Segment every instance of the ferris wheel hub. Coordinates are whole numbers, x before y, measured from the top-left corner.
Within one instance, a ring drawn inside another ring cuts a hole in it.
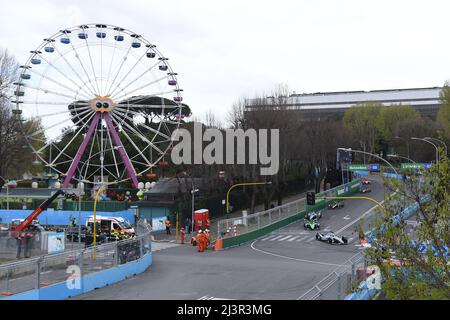
[[[95,98],[90,101],[90,108],[96,112],[100,112],[103,113],[112,111],[115,107],[116,105],[114,101],[108,96],[95,96]]]

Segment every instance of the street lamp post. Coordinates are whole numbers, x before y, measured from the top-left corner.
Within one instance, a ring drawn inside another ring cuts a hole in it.
[[[448,153],[447,144],[443,141],[439,139],[430,137],[426,137],[423,139],[430,140],[435,142],[437,141],[438,143],[442,143],[445,148],[445,155],[449,154]]]
[[[357,150],[346,148],[338,148],[338,150],[348,151],[358,153],[360,153],[372,156],[377,158],[381,160],[387,164],[392,168],[396,175],[398,175],[398,173],[394,166],[389,162],[383,158],[375,154],[371,154],[371,153],[359,150]]]
[[[265,185],[269,185],[273,183],[270,181],[268,182],[253,182],[239,183],[231,186],[227,192],[226,201],[226,213],[229,213],[229,194],[232,189],[239,186],[248,186]]]
[[[396,139],[400,139],[406,142],[407,148],[407,157],[410,158],[410,149],[408,140],[399,136],[395,136],[394,138]]]
[[[413,160],[407,157],[402,156],[394,154],[388,154],[387,157],[390,157],[403,159],[407,160],[413,163],[418,163]]]
[[[432,145],[433,145],[436,150],[436,164],[437,166],[439,161],[439,157],[438,146],[436,144],[431,141],[427,140],[428,139],[422,138],[413,137],[410,139],[414,140],[418,140],[426,142]]]

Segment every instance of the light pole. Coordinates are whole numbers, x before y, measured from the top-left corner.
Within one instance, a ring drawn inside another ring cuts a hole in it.
[[[426,137],[423,139],[434,141],[434,142],[436,141],[443,144],[445,148],[445,155],[449,154],[448,153],[448,151],[447,146],[445,142],[439,139],[430,137]]]
[[[232,189],[239,186],[248,186],[265,185],[269,185],[273,183],[270,181],[268,182],[253,182],[239,183],[231,186],[227,192],[226,201],[226,213],[229,213],[229,194]]]
[[[371,154],[371,153],[359,150],[357,150],[346,148],[338,148],[338,150],[343,150],[348,152],[349,151],[351,152],[360,153],[372,156],[377,158],[381,160],[387,164],[392,168],[396,175],[398,175],[398,173],[394,166],[389,162],[383,158],[375,154]]]
[[[81,244],[81,197],[84,193],[84,183],[80,181],[78,185],[79,192],[78,199],[78,212],[79,210],[78,219],[78,243]]]
[[[399,158],[407,160],[413,163],[418,163],[416,162],[411,159],[407,157],[399,156],[401,155],[392,154],[388,154],[387,157]]]
[[[407,157],[410,158],[410,149],[408,140],[399,136],[395,136],[394,138],[396,139],[400,139],[406,142],[407,148]]]
[[[436,150],[436,165],[437,165],[439,161],[439,157],[438,146],[431,141],[427,140],[428,139],[422,138],[413,137],[410,139],[414,140],[418,140],[426,142],[432,145],[433,145]]]
[[[193,181],[192,183],[192,187],[191,191],[192,197],[192,201],[191,218],[191,232],[195,231],[194,230],[194,213],[195,193],[199,191],[199,189],[194,189],[194,186]],[[192,181],[192,177],[191,180]]]

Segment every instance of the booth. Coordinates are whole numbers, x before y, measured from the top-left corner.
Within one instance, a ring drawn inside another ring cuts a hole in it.
[[[201,209],[194,211],[194,231],[197,231],[201,229],[209,228],[209,210],[207,209]]]

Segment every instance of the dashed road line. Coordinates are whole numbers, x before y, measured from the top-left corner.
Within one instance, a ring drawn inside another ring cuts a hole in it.
[[[288,236],[280,238],[280,239],[277,240],[279,241],[283,241],[288,239],[292,237],[292,235],[288,235]]]
[[[278,239],[284,236],[285,235],[279,235],[281,236],[276,236],[276,237],[269,240],[269,241],[273,241]]]

